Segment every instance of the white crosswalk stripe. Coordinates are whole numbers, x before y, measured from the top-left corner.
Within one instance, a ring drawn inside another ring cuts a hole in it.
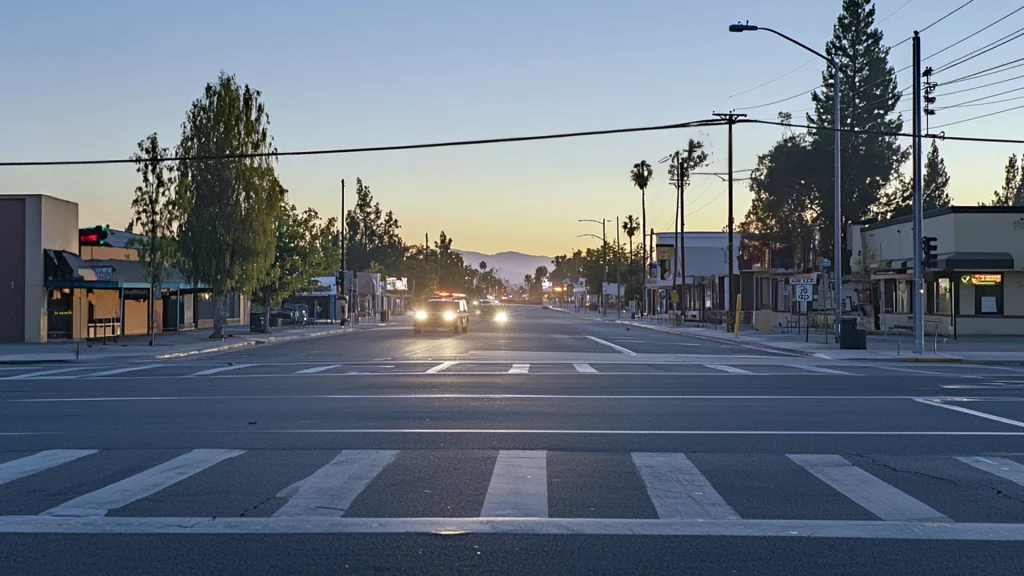
[[[340,367],[340,364],[333,365],[318,366],[301,370],[294,373],[295,375],[299,375],[314,374]]]
[[[227,459],[243,454],[244,450],[216,449],[197,449],[135,475],[64,503],[43,513],[48,516],[104,516],[109,510],[119,508],[137,500],[151,495],[169,486]]]
[[[161,365],[153,364],[148,365],[138,366],[133,366],[103,371],[96,373],[85,374],[81,377],[85,378],[95,378],[145,370],[159,367]]]
[[[18,459],[0,464],[0,485],[11,482],[72,461],[96,453],[98,450],[62,450],[58,449],[44,451]]]
[[[504,450],[499,452],[481,512],[481,517],[523,517],[544,518],[548,517],[548,504],[546,451],[532,451]]]
[[[576,371],[580,373],[597,373],[597,370],[593,368],[590,364],[584,363],[574,363],[573,365]]]
[[[752,372],[735,366],[719,364],[704,364],[703,366],[707,368],[712,369],[718,370],[729,373],[738,374],[753,374]]]
[[[644,482],[651,500],[661,519],[679,519],[712,520],[733,519],[740,518],[685,455],[678,453],[633,453],[633,460]]]
[[[932,508],[855,466],[841,456],[825,454],[790,454],[790,459],[861,506],[865,508],[883,520],[902,521],[948,521],[949,519]]]
[[[1019,485],[1024,486],[1024,465],[1007,458],[997,457],[958,457],[957,459],[976,468],[1003,478]]]
[[[197,372],[190,375],[195,377],[202,376],[207,376],[229,371],[252,367],[255,364],[238,364],[236,365],[232,365],[208,369]]]
[[[814,365],[797,364],[795,366],[804,370],[817,373],[849,376],[853,373],[828,368]]]
[[[279,493],[276,497],[288,499],[287,503],[274,514],[275,517],[342,517],[354,500],[381,471],[394,460],[399,452],[391,450],[345,450],[329,463],[310,476],[293,484]]]
[[[513,374],[525,374],[529,373],[530,364],[513,364],[513,366],[509,369],[508,373]]]

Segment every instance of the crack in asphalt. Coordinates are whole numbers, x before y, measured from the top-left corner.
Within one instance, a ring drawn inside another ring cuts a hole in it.
[[[914,470],[900,469],[894,466],[881,462],[874,458],[868,456],[868,460],[872,463],[878,466],[894,472],[913,474],[940,481],[949,483],[954,486],[958,486],[957,482],[952,479],[934,475]]]

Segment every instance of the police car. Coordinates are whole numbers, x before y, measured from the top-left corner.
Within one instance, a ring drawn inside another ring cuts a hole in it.
[[[455,333],[467,333],[469,328],[469,311],[464,294],[441,292],[435,294],[421,307],[414,312],[413,327],[414,334],[421,334],[424,329],[440,329],[449,330]]]

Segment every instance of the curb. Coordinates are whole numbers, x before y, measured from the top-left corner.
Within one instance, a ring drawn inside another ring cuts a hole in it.
[[[964,363],[964,359],[960,358],[944,358],[912,357],[902,358],[901,361],[907,363]]]
[[[700,334],[696,334],[680,332],[668,328],[664,328],[631,321],[618,320],[614,323],[644,328],[665,333],[675,334],[680,336],[689,337],[722,344],[732,345],[745,348],[784,354],[802,357],[820,357],[817,353],[776,347],[763,344],[745,342],[735,339],[722,338]]]
[[[278,343],[301,339],[322,337],[341,334],[351,331],[345,328],[340,329],[309,334],[282,336],[277,337],[273,336],[263,339],[253,339],[242,342],[235,343],[209,348],[164,354],[155,356],[156,359],[171,359],[224,351],[250,346],[257,345]]]

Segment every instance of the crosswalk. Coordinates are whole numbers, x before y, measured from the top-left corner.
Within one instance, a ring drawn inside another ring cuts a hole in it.
[[[0,532],[173,532],[206,519],[205,531],[246,532],[360,531],[436,531],[442,526],[473,531],[624,533],[775,535],[833,535],[852,537],[1024,540],[1024,455],[880,456],[825,454],[736,455],[663,452],[601,453],[554,452],[536,449],[495,451],[354,449],[309,452],[276,464],[279,452],[222,448],[169,451],[158,457],[129,450],[57,449],[28,453],[0,453]],[[776,534],[785,526],[793,533]]]
[[[186,362],[148,363],[127,366],[85,364],[57,369],[27,366],[0,370],[0,384],[5,381],[48,380],[191,378],[309,377],[410,376],[574,375],[605,376],[641,375],[646,376],[788,376],[820,379],[833,377],[882,376],[898,376],[902,378],[958,378],[967,380],[996,379],[1005,387],[1024,387],[1024,368],[995,371],[981,366],[970,367],[951,365],[922,370],[884,364],[841,364],[795,359],[765,361],[755,358],[721,358],[698,360],[631,359],[616,361],[604,359],[582,360],[569,358],[565,360],[424,360],[353,362],[284,362],[220,363]]]

